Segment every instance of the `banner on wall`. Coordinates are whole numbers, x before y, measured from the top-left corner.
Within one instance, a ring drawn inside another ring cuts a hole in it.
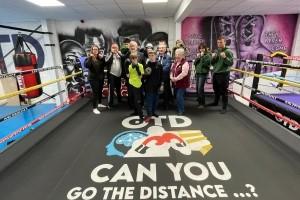
[[[222,35],[226,38],[227,47],[232,51],[235,58],[252,60],[256,60],[258,54],[269,55],[275,51],[282,51],[289,55],[291,54],[298,14],[290,14],[288,15],[254,15],[232,16],[200,17],[187,17],[182,23],[182,27],[181,36],[190,53],[189,59],[195,59],[196,57],[198,45],[201,43],[207,44],[211,51],[215,51],[217,48],[217,38]],[[234,66],[246,70],[252,70],[253,66],[235,61]],[[264,67],[262,73],[267,73],[280,70],[279,68],[273,67]],[[206,91],[212,91],[211,82],[209,77],[206,87]],[[194,77],[191,77],[191,88],[195,88],[196,81],[195,81]],[[269,59],[266,55],[265,60],[269,62]],[[236,78],[238,78],[238,73]]]

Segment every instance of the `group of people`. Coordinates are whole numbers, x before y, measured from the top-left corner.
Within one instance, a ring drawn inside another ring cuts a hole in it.
[[[89,79],[93,93],[93,113],[100,114],[98,107],[106,107],[102,102],[102,92],[106,72],[107,73],[109,89],[108,104],[109,108],[114,107],[114,95],[116,91],[118,102],[122,102],[121,91],[121,78],[125,79],[128,92],[128,105],[134,111],[131,115],[139,116],[140,121],[149,121],[152,116],[157,117],[156,110],[160,93],[162,93],[164,108],[168,108],[174,97],[176,96],[177,114],[181,116],[184,112],[184,97],[186,89],[190,86],[190,65],[186,59],[187,51],[182,41],[178,40],[179,41],[173,49],[172,57],[167,50],[167,45],[165,41],[159,42],[157,51],[154,51],[153,45],[147,45],[144,52],[139,51],[137,41],[130,41],[127,50],[121,52],[117,43],[111,44],[111,52],[105,56],[99,53],[100,49],[95,45],[92,46],[90,55],[87,60],[86,66],[89,70]],[[211,53],[205,44],[200,44],[196,60],[194,62],[196,69],[197,89],[199,108],[204,108],[205,104],[204,85],[211,66],[213,66],[213,86],[215,93],[215,100],[207,106],[217,106],[220,98],[222,95],[222,108],[221,113],[225,113],[227,108],[228,100],[228,94],[227,90],[229,82],[229,70],[233,63],[233,53],[225,46],[225,38],[221,37],[217,40],[219,49]],[[144,116],[143,109],[144,105],[146,109],[146,116]]]

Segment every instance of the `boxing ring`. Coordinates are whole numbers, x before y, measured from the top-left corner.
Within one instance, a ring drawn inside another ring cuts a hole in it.
[[[255,98],[257,102],[269,108],[290,118],[296,120],[294,121],[300,122],[300,95],[287,93],[282,93],[284,94],[272,94],[272,96],[268,96],[260,94],[255,95]]]
[[[82,74],[82,70],[66,76],[58,76],[53,80],[44,81],[35,85],[0,95],[0,102],[4,101],[0,114],[0,199],[7,200],[33,199],[40,200],[78,200],[117,199],[219,199],[298,200],[300,195],[300,136],[266,117],[266,113],[272,118],[299,130],[299,95],[268,93],[259,90],[258,78],[278,83],[279,88],[286,85],[300,88],[300,83],[275,78],[260,74],[257,70],[250,72],[239,69],[232,69],[233,71],[254,77],[255,86],[232,80],[241,87],[241,91],[230,90],[229,109],[225,115],[220,114],[218,106],[196,111],[196,101],[192,96],[186,99],[186,114],[178,117],[173,110],[166,111],[158,110],[160,116],[148,122],[138,123],[138,118],[129,115],[129,111],[126,105],[110,110],[105,110],[99,115],[94,115],[84,89],[68,98],[62,98],[69,86],[59,87],[65,80]],[[18,106],[7,106],[6,102],[11,98],[20,97],[54,84],[58,84],[57,90],[36,100],[30,99],[29,104]],[[61,65],[0,75],[0,79],[39,74],[44,71],[55,70],[56,75],[63,71]],[[298,70],[298,66],[259,61],[243,61],[259,65],[269,65]],[[237,101],[237,96],[247,102],[249,107]],[[245,96],[244,89],[248,89],[252,95]]]
[[[300,191],[298,187],[300,183],[300,137],[259,113],[256,109],[261,109],[280,119],[298,127],[299,125],[286,117],[273,111],[254,100],[240,95],[251,104],[252,108],[239,103],[231,96],[229,103],[229,109],[226,115],[220,114],[218,108],[207,108],[203,110],[195,110],[195,100],[187,98],[186,103],[186,116],[176,116],[173,111],[159,111],[160,116],[147,123],[138,124],[135,117],[128,117],[130,111],[125,106],[107,111],[103,111],[101,115],[94,115],[86,98],[79,99],[66,107],[42,125],[34,129],[25,137],[0,154],[0,189],[1,199],[15,200],[24,199],[66,200],[75,199],[231,199],[243,199],[279,200],[283,199],[296,200],[300,197]],[[145,149],[157,152],[156,156],[136,154],[130,156],[129,152],[135,151],[134,144],[138,144],[139,138],[148,140],[153,133],[161,144],[153,143]],[[0,97],[2,99],[66,79],[67,77],[60,78],[22,91],[17,91]],[[181,138],[181,144],[162,136],[171,135]],[[286,81],[272,80],[279,83],[290,84]],[[23,126],[25,129],[32,126],[32,122]],[[8,138],[1,138],[1,142],[8,141]],[[241,94],[230,91],[235,95]],[[121,156],[115,152],[122,152]],[[280,99],[285,98],[281,94]]]

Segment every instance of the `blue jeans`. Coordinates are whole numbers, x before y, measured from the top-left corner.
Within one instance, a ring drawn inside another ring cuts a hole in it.
[[[176,100],[178,112],[180,114],[184,113],[184,97],[186,89],[184,88],[176,88]]]
[[[146,100],[147,114],[148,116],[152,116],[155,112],[157,107],[158,98],[158,94],[153,92],[147,92],[146,95]]]
[[[196,78],[197,86],[197,97],[198,97],[197,99],[199,103],[199,105],[205,105],[205,95],[204,88],[205,82],[207,78],[207,74],[198,74],[196,75],[197,77],[196,76],[197,80]]]

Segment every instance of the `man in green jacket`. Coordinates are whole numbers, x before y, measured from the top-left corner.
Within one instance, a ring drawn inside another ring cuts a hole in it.
[[[213,106],[217,106],[220,98],[221,95],[222,97],[222,107],[221,114],[225,114],[227,110],[228,100],[228,88],[229,84],[230,68],[233,64],[233,53],[226,46],[226,41],[224,37],[220,36],[217,41],[218,50],[214,53],[212,55],[213,77],[213,87],[215,94],[214,102],[208,105]]]

